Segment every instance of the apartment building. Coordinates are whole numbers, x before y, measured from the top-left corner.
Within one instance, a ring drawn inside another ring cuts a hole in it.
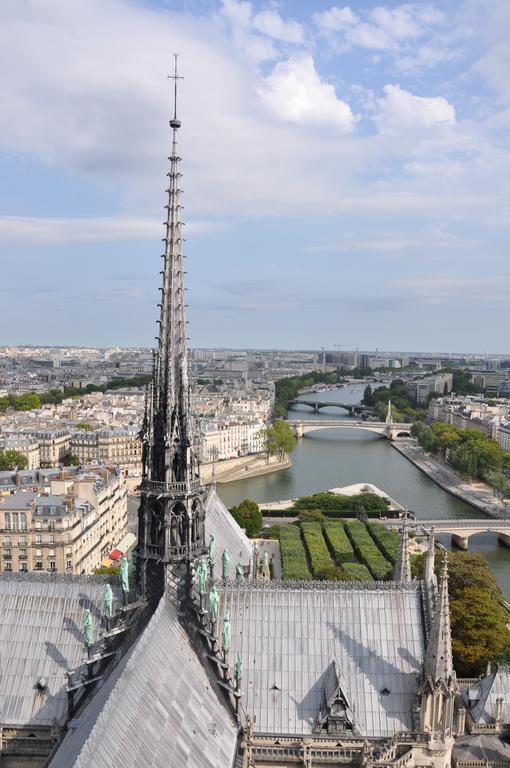
[[[265,426],[265,422],[260,419],[251,419],[245,418],[241,420],[227,420],[209,421],[204,426],[202,437],[202,461],[205,463],[239,457],[264,451],[264,442],[261,432]]]
[[[57,466],[70,452],[70,442],[71,436],[68,430],[46,430],[35,433],[35,437],[39,442],[40,467],[45,468]]]
[[[415,405],[426,405],[428,396],[433,392],[437,392],[441,394],[451,392],[453,384],[453,374],[449,373],[444,373],[409,382],[405,388],[406,393]]]
[[[117,428],[117,429],[93,431],[80,431],[72,434],[70,442],[70,451],[72,455],[77,457],[80,464],[95,462],[102,464],[115,464],[127,476],[141,476],[142,446],[138,430],[134,428]]]
[[[0,497],[0,569],[4,571],[44,571],[79,574],[92,572],[127,533],[127,493],[125,477],[118,469],[109,467],[88,467],[72,478],[63,473],[49,479],[50,492],[22,490]]]
[[[508,419],[510,411],[510,403],[506,400],[492,400],[488,401],[482,396],[451,396],[434,399],[429,403],[428,414],[432,420],[448,423],[460,429],[474,429],[482,432],[492,439],[498,440],[504,449],[509,450],[504,446],[505,439],[501,432],[503,422]]]
[[[27,460],[27,468],[31,470],[40,466],[40,452],[39,441],[34,437],[30,435],[9,435],[0,439],[0,449],[5,450],[13,450],[23,455]]]

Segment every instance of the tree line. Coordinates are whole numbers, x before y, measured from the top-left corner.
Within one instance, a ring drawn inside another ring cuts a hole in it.
[[[100,392],[131,387],[140,387],[144,386],[151,380],[151,376],[147,375],[141,375],[132,377],[112,380],[103,385],[89,384],[82,388],[69,387],[65,386],[63,390],[59,389],[52,389],[46,392],[40,393],[29,392],[21,395],[15,395],[11,394],[0,398],[0,414],[10,408],[16,411],[25,411],[37,409],[46,404],[61,404],[63,400],[72,397],[76,397],[95,392]]]
[[[510,469],[510,453],[503,450],[495,440],[491,439],[483,432],[473,429],[461,429],[449,424],[441,422],[435,422],[428,427],[422,423],[418,422],[412,425],[411,432],[425,450],[443,459],[464,476],[469,478],[476,477],[487,482],[495,491],[499,495],[510,495],[510,484],[504,473]]]

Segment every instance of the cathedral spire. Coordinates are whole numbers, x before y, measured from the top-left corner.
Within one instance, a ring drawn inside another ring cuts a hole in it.
[[[444,560],[439,590],[425,657],[425,674],[435,686],[440,681],[449,689],[454,675],[453,669],[448,588],[448,557],[445,550]]]
[[[427,588],[434,594],[437,587],[437,580],[434,569],[435,561],[435,529],[432,527],[429,534],[428,547],[425,557],[424,574],[424,580]]]
[[[393,579],[397,582],[408,583],[412,580],[411,568],[409,550],[408,521],[408,513],[406,508],[403,515],[400,540],[394,571]]]
[[[138,578],[142,593],[155,605],[164,590],[166,565],[172,564],[172,577],[177,586],[190,588],[192,563],[205,549],[203,490],[199,477],[198,447],[194,445],[187,338],[181,219],[180,159],[177,149],[177,133],[181,126],[177,111],[177,84],[182,79],[177,73],[177,55],[174,55],[174,73],[168,77],[174,81],[173,96],[173,114],[169,122],[171,134],[166,212],[163,260],[160,309],[158,323],[157,349],[154,356],[152,380],[148,394],[142,435],[143,447],[143,477],[139,515],[139,549]],[[185,589],[179,589],[180,598],[186,598]]]

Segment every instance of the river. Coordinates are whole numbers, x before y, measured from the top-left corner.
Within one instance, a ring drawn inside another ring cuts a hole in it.
[[[376,485],[401,504],[406,506],[420,518],[458,518],[481,517],[482,513],[444,491],[393,448],[388,441],[375,434],[344,429],[340,430],[329,429],[308,434],[299,441],[291,456],[293,464],[288,470],[218,485],[218,493],[229,507],[248,497],[259,502],[293,498],[334,487],[366,482]],[[469,551],[482,553],[489,562],[507,598],[510,599],[510,550],[498,544],[497,537],[491,534],[481,534],[469,538]],[[306,396],[307,400],[328,400],[355,404],[361,399],[365,385],[348,385],[344,387]],[[315,414],[306,406],[295,406],[288,414],[290,419],[349,419],[348,413],[337,408],[326,408]],[[439,536],[444,546],[450,546],[450,536]]]

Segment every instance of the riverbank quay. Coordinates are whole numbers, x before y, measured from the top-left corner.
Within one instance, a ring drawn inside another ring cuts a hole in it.
[[[505,503],[496,499],[493,490],[483,482],[479,481],[468,482],[462,479],[449,465],[425,452],[415,440],[401,440],[391,443],[392,447],[413,464],[444,490],[493,518],[502,518],[507,517],[510,511]]]
[[[217,462],[214,466],[214,477],[217,483],[227,483],[267,474],[290,468],[293,465],[291,459],[287,457],[283,460],[279,460],[276,456],[272,456],[268,463],[266,454],[258,454]],[[213,463],[202,465],[200,470],[201,478],[204,483],[208,483],[212,481],[213,477]]]

